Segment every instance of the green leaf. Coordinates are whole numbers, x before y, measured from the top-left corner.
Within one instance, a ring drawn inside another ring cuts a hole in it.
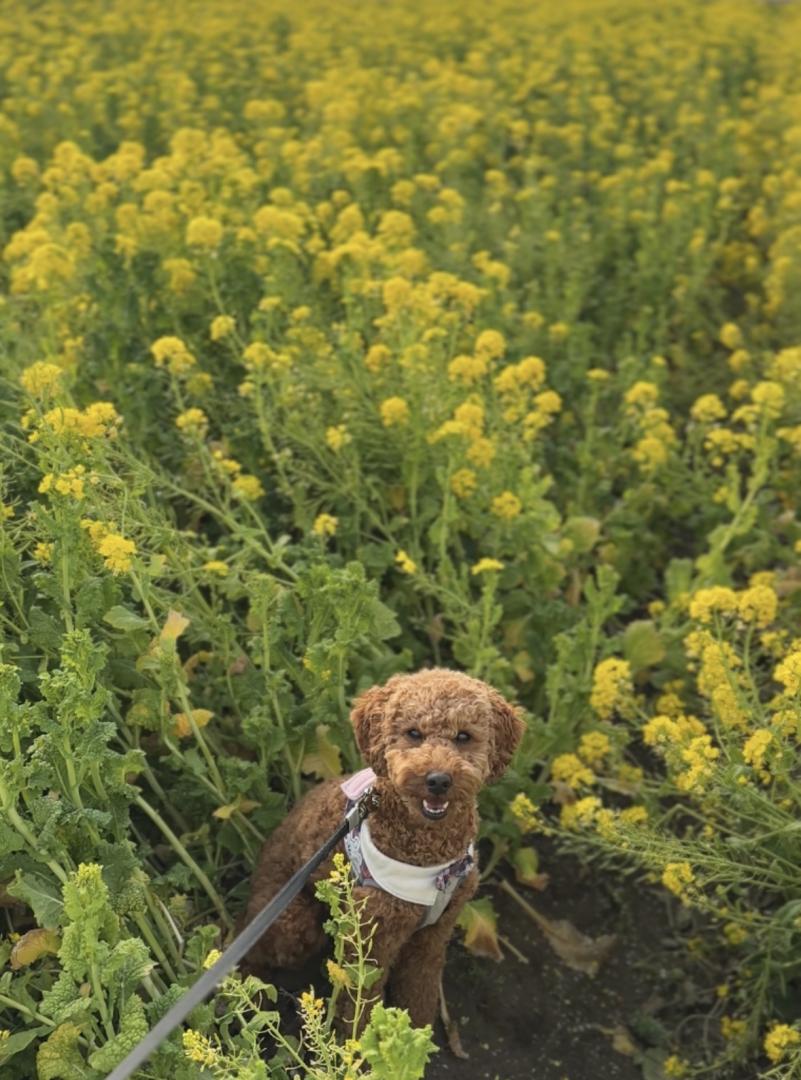
[[[368,609],[372,632],[377,640],[385,640],[397,636],[401,631],[400,626],[392,611],[376,597],[371,597],[368,604]]]
[[[25,1049],[38,1038],[52,1030],[49,1026],[39,1026],[12,1035],[0,1041],[0,1065],[7,1063],[11,1058]]]
[[[6,888],[10,895],[27,904],[32,909],[37,923],[42,927],[57,927],[61,921],[63,906],[60,887],[53,878],[46,877],[33,871],[18,872],[14,882]]]
[[[430,1056],[437,1049],[431,1038],[431,1027],[412,1028],[409,1014],[397,1008],[387,1008],[379,1002],[373,1008],[370,1021],[361,1036],[361,1052],[365,1060],[371,1067],[370,1077],[374,1080],[421,1080]]]
[[[121,605],[117,605],[107,610],[103,617],[103,621],[112,627],[119,630],[131,632],[139,630],[147,629],[150,625],[148,620],[127,608]]]
[[[649,620],[637,620],[630,623],[627,627],[623,637],[623,653],[635,673],[645,668],[659,663],[665,656],[666,649],[662,638],[653,622]]]

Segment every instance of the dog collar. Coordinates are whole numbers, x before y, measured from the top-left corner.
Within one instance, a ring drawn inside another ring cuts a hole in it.
[[[436,922],[447,906],[455,890],[468,874],[474,864],[474,850],[471,842],[464,857],[451,862],[426,866],[420,866],[395,860],[379,850],[372,839],[367,819],[347,834],[343,843],[357,884],[380,889],[405,901],[421,905],[426,909],[421,926],[428,926]],[[369,790],[376,778],[372,769],[364,769],[339,785],[349,800],[349,806]]]

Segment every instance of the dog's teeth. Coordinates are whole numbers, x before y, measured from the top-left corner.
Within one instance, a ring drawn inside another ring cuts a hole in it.
[[[444,814],[448,807],[449,803],[446,802],[438,806],[434,806],[424,799],[423,804],[425,810],[430,813],[439,816]]]

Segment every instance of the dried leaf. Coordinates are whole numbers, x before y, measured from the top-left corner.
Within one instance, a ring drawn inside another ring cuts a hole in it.
[[[464,944],[467,949],[476,955],[498,961],[503,959],[497,935],[497,917],[489,897],[467,902],[456,923],[465,931]]]
[[[305,755],[302,761],[301,770],[305,773],[310,773],[322,779],[331,779],[342,775],[341,754],[339,747],[328,738],[329,725],[318,724],[316,728],[315,747]]]
[[[522,884],[539,891],[544,891],[548,886],[550,879],[548,873],[538,873],[539,862],[536,851],[529,847],[522,847],[516,852],[512,861],[515,871],[516,880]]]
[[[556,780],[551,783],[553,791],[551,798],[552,802],[558,805],[571,805],[576,802],[577,797],[575,791],[562,781]]]
[[[228,669],[228,675],[241,675],[248,669],[249,663],[249,659],[246,654],[243,653],[231,662]]]
[[[594,977],[603,961],[608,955],[616,940],[615,935],[603,935],[595,940],[580,931],[567,920],[553,920],[541,926],[552,948],[567,966]]]
[[[616,935],[603,935],[595,939],[584,934],[566,920],[551,920],[545,917],[523,898],[507,881],[502,881],[501,888],[511,895],[541,929],[551,947],[567,966],[594,977],[616,942]]]
[[[195,669],[198,665],[207,663],[213,658],[214,653],[208,650],[199,650],[188,658],[182,666],[187,678],[191,678],[194,673]]]
[[[28,931],[14,944],[10,957],[10,965],[13,970],[18,970],[31,964],[44,954],[57,954],[60,946],[60,939],[55,930],[39,928]]]
[[[193,728],[188,714],[182,712],[173,715],[172,720],[172,732],[179,738],[185,738],[193,735]],[[191,712],[191,718],[197,728],[202,728],[208,725],[209,721],[213,718],[214,714],[211,710],[202,709],[193,709]]]
[[[637,1056],[641,1053],[640,1049],[630,1032],[622,1025],[618,1025],[614,1027],[606,1027],[600,1024],[591,1024],[590,1027],[611,1039],[612,1048],[617,1052],[623,1055],[631,1057]]]
[[[190,619],[178,612],[171,609],[169,612],[163,628],[160,633],[160,639],[162,642],[175,641],[184,631],[190,623]]]

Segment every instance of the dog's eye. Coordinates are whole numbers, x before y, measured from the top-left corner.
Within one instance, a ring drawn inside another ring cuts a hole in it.
[[[459,731],[456,736],[454,740],[458,743],[466,743],[471,740],[471,736],[469,732],[465,731]]]
[[[422,733],[418,730],[420,729],[412,728],[406,731],[407,737],[414,741],[422,741]]]

